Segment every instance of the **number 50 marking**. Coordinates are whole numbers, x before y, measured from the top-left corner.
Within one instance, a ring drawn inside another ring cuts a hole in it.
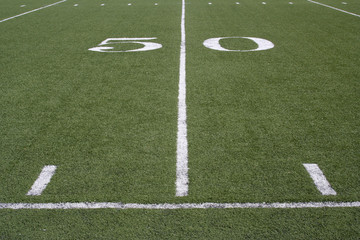
[[[270,41],[265,39],[252,37],[218,37],[216,38],[211,38],[204,41],[203,44],[206,47],[210,49],[219,51],[236,52],[246,52],[267,50],[273,48],[274,44]],[[154,38],[108,38],[100,43],[97,47],[91,48],[87,50],[98,52],[109,52],[113,53],[126,52],[138,52],[154,50],[162,48],[161,44],[153,42],[149,42],[149,40],[153,40],[158,38],[152,37]],[[259,46],[255,49],[245,50],[236,49],[234,50],[226,49],[220,45],[220,40],[225,39],[235,39],[233,38],[247,39],[254,42]],[[108,45],[123,44],[130,44],[128,43],[135,44],[141,44],[144,46],[139,48],[127,50],[113,50],[115,46],[110,46]]]
[[[152,38],[108,38],[100,43],[98,47],[94,47],[87,50],[98,52],[116,52],[114,53],[121,52],[137,52],[155,50],[161,48],[162,46],[161,44],[152,42],[148,42],[146,41],[151,40],[158,39],[154,37]],[[141,44],[143,45],[143,47],[135,49],[127,50],[112,50],[115,48],[112,46],[108,46],[106,45],[122,44],[126,44],[128,43],[132,43]]]

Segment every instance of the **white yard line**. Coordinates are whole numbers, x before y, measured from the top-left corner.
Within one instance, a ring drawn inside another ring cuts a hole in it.
[[[335,195],[337,194],[336,191],[332,188],[330,184],[327,180],[325,176],[317,164],[303,164],[303,165],[306,169],[313,180],[317,188],[321,193],[323,195]]]
[[[52,165],[46,165],[42,170],[36,181],[34,183],[29,191],[26,195],[37,196],[41,195],[44,190],[49,183],[56,170],[56,166]]]
[[[177,143],[177,153],[176,176],[176,196],[180,197],[188,195],[188,150],[187,129],[186,98],[186,58],[185,25],[185,0],[182,0],[181,32],[180,58],[179,77],[179,84],[178,107],[178,120]]]
[[[48,5],[32,10],[18,15],[8,18],[1,20],[0,19],[0,23],[3,22],[19,17],[30,13],[44,9],[58,4],[64,2],[68,0],[63,0],[49,5]]]
[[[356,14],[340,9],[330,6],[325,4],[310,0],[308,0],[309,2],[323,6],[339,11],[345,13],[358,17],[360,17],[360,15]]]
[[[81,202],[77,203],[69,202],[64,203],[0,203],[0,209],[146,209],[161,210],[166,209],[170,210],[179,209],[252,209],[256,208],[279,209],[287,209],[310,208],[341,208],[360,207],[360,202],[309,202],[287,203],[194,203],[172,204],[167,203],[159,204],[149,204],[127,203],[129,204],[122,203],[100,202]]]

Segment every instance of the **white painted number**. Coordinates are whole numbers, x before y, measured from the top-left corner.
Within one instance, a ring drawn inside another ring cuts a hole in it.
[[[250,37],[219,37],[217,38],[213,38],[205,40],[203,43],[204,46],[210,49],[221,51],[236,52],[246,52],[257,51],[266,50],[270,49],[274,47],[274,44],[268,40],[260,38]],[[259,46],[255,49],[245,50],[233,50],[227,49],[221,46],[220,44],[220,40],[225,39],[235,39],[233,38],[248,39],[256,43]]]
[[[162,46],[161,44],[152,42],[146,42],[149,40],[153,40],[157,38],[108,38],[99,44],[98,47],[94,47],[87,50],[98,52],[127,52],[137,52],[155,50],[161,48]],[[112,46],[108,46],[106,45],[123,44],[141,44],[144,46],[139,48],[127,50],[112,50],[115,48]]]

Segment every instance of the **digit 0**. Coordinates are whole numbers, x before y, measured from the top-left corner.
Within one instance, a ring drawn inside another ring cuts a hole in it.
[[[236,52],[244,52],[259,51],[266,50],[270,49],[274,47],[274,44],[268,40],[260,38],[250,37],[219,37],[217,38],[211,38],[204,41],[203,44],[206,47],[210,49],[219,51]],[[253,41],[259,46],[255,49],[245,50],[238,49],[240,50],[233,50],[227,49],[221,46],[220,44],[220,40],[225,39],[235,39],[233,38],[247,39]]]

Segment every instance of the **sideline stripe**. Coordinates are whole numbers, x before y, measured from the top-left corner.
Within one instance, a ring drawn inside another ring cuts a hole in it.
[[[178,120],[177,143],[177,148],[176,181],[176,197],[188,196],[188,149],[187,132],[187,128],[186,99],[186,55],[185,32],[185,0],[182,0],[181,32],[180,58],[179,77],[179,84],[178,107]]]
[[[337,194],[336,191],[332,188],[330,184],[327,180],[325,176],[317,164],[303,164],[303,165],[306,169],[313,180],[317,188],[321,193],[323,195],[335,195]]]
[[[47,8],[58,4],[64,2],[68,0],[63,0],[58,2],[57,2],[49,5],[38,8],[24,13],[8,18],[1,20],[0,19],[0,23],[9,20],[25,15],[33,12]]]
[[[29,191],[26,195],[38,196],[42,194],[42,193],[45,189],[46,188],[55,172],[56,168],[56,166],[52,165],[46,165],[42,170],[36,181],[34,183]]]
[[[342,12],[358,17],[360,17],[360,15],[356,14],[340,9],[324,4],[314,1],[310,0],[307,1],[309,2],[323,6],[336,10]]]
[[[76,203],[69,202],[65,203],[0,203],[0,209],[146,209],[161,210],[165,209],[169,210],[182,209],[252,209],[256,208],[279,209],[288,209],[311,208],[341,208],[360,207],[360,202],[310,202],[288,203],[194,203],[172,204],[165,203],[163,204],[147,204],[127,203],[129,204],[119,203],[102,202],[96,203],[84,202]]]

